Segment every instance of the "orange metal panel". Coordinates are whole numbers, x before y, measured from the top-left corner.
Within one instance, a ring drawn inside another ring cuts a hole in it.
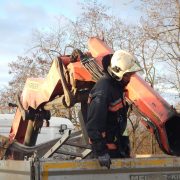
[[[22,104],[25,110],[28,110],[29,106],[37,110],[38,106],[47,101],[54,95],[54,97],[57,90],[58,94],[62,94],[63,90],[60,82],[59,67],[57,61],[53,61],[53,63],[49,72],[49,73],[45,79],[41,78],[28,78],[24,87],[21,98],[22,100]],[[27,128],[28,122],[29,121],[22,121],[21,114],[18,108],[15,115],[15,116],[13,120],[11,129],[10,134],[10,140],[17,139],[19,143],[23,143]],[[55,88],[58,87],[58,90]]]
[[[15,139],[19,141],[17,142],[23,143],[24,141],[24,137],[28,123],[28,121],[22,121],[21,116],[21,114],[18,108],[17,108],[14,119],[13,120],[9,136],[10,142]]]
[[[53,63],[49,72],[46,78],[45,79],[41,78],[28,78],[26,82],[25,86],[22,93],[22,101],[23,107],[27,110],[29,106],[35,109],[41,104],[45,102],[49,101],[50,97],[52,96],[55,89],[58,84],[61,86],[60,82],[59,67],[57,61],[53,61]],[[59,91],[60,91],[59,94],[61,93],[62,89],[60,86]]]
[[[81,63],[82,62],[77,62],[73,63],[70,63],[67,67],[71,77],[75,80],[84,81],[94,81],[92,78],[92,76],[84,67]]]
[[[89,38],[88,43],[88,48],[94,58],[96,58],[100,56],[101,56],[101,57],[106,55],[108,54],[112,54],[114,52],[109,46],[108,47],[106,43],[101,40],[97,38],[93,37],[91,38]]]
[[[91,53],[91,55],[95,58],[97,63],[102,67],[102,57],[109,54],[113,54],[114,52],[105,42],[97,38],[93,37],[91,38],[89,38],[88,43],[88,48]]]
[[[138,110],[155,125],[158,130],[161,142],[165,151],[170,153],[170,149],[167,135],[166,131],[165,126],[166,121],[170,120],[174,115],[175,117],[175,111],[173,111],[171,107],[155,90],[151,87],[140,77],[136,74],[134,74],[131,78],[130,82],[126,88],[128,92],[126,96],[130,101],[134,103]]]
[[[70,56],[64,55],[66,56],[62,56],[60,57],[64,65],[67,66],[70,62]],[[78,61],[80,61],[79,57],[77,60]]]
[[[153,88],[149,86],[147,82],[144,81],[141,77],[136,74],[132,76],[130,81],[127,87],[128,92],[127,94],[127,98],[131,100],[138,108],[141,112],[151,119],[157,121],[162,125],[174,114],[172,111],[171,106],[156,92]]]

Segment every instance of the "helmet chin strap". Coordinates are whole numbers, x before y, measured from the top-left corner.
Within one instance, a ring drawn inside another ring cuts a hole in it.
[[[107,70],[110,76],[114,79],[118,81],[119,81],[123,80],[121,79],[113,73],[113,72],[110,66],[108,66]]]

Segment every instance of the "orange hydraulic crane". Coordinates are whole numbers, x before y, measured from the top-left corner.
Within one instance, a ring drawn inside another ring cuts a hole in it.
[[[42,126],[43,120],[50,120],[50,110],[54,108],[68,107],[72,107],[77,103],[81,103],[81,109],[83,116],[85,122],[86,120],[86,103],[89,92],[97,80],[102,76],[103,66],[106,62],[102,62],[102,57],[108,54],[113,54],[113,50],[109,47],[100,39],[92,37],[88,42],[89,53],[84,54],[77,50],[73,55],[62,56],[55,59],[46,78],[28,78],[25,85],[21,96],[17,95],[17,110],[12,125],[9,138],[11,142],[16,139],[18,142],[27,146],[35,146],[39,130]],[[126,88],[126,100],[133,106],[133,110],[137,111],[142,117],[142,121],[146,128],[154,134],[158,142],[161,149],[166,153],[172,155],[180,155],[180,115],[151,87],[138,75],[134,74]]]

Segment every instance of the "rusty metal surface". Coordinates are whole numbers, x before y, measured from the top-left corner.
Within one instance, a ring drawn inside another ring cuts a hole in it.
[[[10,144],[9,138],[8,138],[4,136],[0,135],[0,160],[4,158],[5,155],[8,148],[9,148]]]

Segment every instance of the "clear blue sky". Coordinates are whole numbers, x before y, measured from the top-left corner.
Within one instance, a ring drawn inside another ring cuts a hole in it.
[[[8,72],[8,63],[16,59],[17,56],[25,55],[26,50],[30,47],[32,35],[32,31],[36,29],[44,29],[55,22],[55,17],[62,15],[68,17],[66,18],[75,19],[80,13],[79,6],[79,2],[85,2],[82,0],[50,0],[0,0],[0,89],[3,85],[7,85],[7,83],[10,79]],[[98,0],[104,3],[111,7],[114,15],[117,15],[123,19],[126,19],[126,21],[135,22],[140,18],[141,14],[136,8],[137,4],[140,0]]]

